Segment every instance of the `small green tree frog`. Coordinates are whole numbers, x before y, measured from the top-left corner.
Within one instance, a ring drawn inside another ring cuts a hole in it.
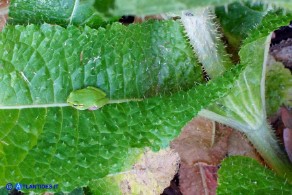
[[[85,87],[87,88],[76,90],[71,92],[67,99],[67,103],[71,106],[79,110],[96,110],[107,104],[116,103],[120,103],[132,101],[140,101],[143,99],[131,99],[111,100],[105,96],[107,95],[101,90],[97,88],[91,86]]]

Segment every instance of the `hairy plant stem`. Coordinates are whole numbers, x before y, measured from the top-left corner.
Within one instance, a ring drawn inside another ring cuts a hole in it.
[[[286,178],[289,183],[292,183],[292,164],[289,160],[287,156],[282,150],[279,145],[271,128],[267,123],[267,122],[263,117],[261,125],[257,126],[257,128],[252,128],[247,124],[239,123],[236,121],[208,110],[203,110],[199,112],[199,115],[232,127],[244,133],[260,154],[263,158],[269,167],[282,176]]]
[[[183,11],[181,17],[181,21],[184,27],[186,33],[195,53],[196,53],[200,62],[207,73],[209,77],[214,78],[224,74],[222,73],[233,65],[225,49],[225,46],[221,40],[221,36],[217,29],[218,29],[218,25],[214,22],[215,15],[213,11],[207,7],[208,8],[198,8],[192,11]]]
[[[264,159],[268,166],[280,175],[285,177],[288,181],[290,183],[292,183],[292,164],[289,160],[287,156],[280,147],[274,135],[273,131],[266,121],[263,121],[262,125],[258,127],[258,129],[253,130],[245,132],[246,135],[251,142]]]

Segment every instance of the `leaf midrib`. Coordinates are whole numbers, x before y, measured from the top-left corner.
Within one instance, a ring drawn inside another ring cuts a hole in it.
[[[34,108],[41,108],[58,107],[66,107],[70,105],[67,103],[53,103],[51,104],[34,104],[18,105],[11,105],[6,106],[2,105],[2,107],[0,104],[0,110],[17,109]]]

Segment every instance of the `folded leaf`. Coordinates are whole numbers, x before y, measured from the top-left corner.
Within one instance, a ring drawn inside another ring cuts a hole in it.
[[[269,33],[266,31],[276,28],[272,25],[279,25],[283,22],[289,20],[288,16],[283,17],[270,14],[264,19],[262,24],[244,41],[239,54],[241,59],[241,62],[248,65],[241,74],[230,94],[219,101],[212,105],[206,110],[202,111],[201,114],[206,117],[230,126],[244,133],[261,155],[269,166],[282,176],[287,178],[288,182],[292,182],[292,167],[286,155],[279,146],[275,137],[274,133],[266,121],[265,98],[265,76],[269,49],[271,37],[266,35]]]

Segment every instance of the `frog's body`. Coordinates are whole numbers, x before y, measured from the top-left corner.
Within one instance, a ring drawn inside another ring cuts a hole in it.
[[[69,97],[67,99],[67,103],[71,106],[79,110],[94,110],[98,109],[107,104],[114,103],[120,103],[132,101],[140,101],[143,99],[130,99],[114,100],[110,100],[103,91],[97,88],[90,86],[87,87],[87,88],[76,90],[70,93]]]

